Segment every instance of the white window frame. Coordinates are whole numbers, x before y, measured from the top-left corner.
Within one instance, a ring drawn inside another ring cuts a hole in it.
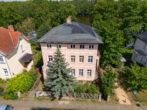
[[[88,62],[91,63],[93,62],[93,56],[88,56]]]
[[[88,69],[87,72],[87,77],[90,78],[91,78],[92,74],[92,70],[90,69]]]
[[[71,49],[75,49],[75,44],[71,44]]]
[[[22,54],[24,51],[25,51],[23,47],[23,45],[21,45]]]
[[[4,63],[4,60],[3,56],[0,56],[0,63]]]
[[[51,55],[48,56],[48,61],[51,62],[52,62],[53,58],[53,56]]]
[[[84,63],[84,56],[79,56],[79,61],[80,63]]]
[[[71,74],[74,78],[75,76],[75,69],[71,69]]]
[[[9,74],[7,69],[5,68],[3,68],[3,72],[5,75],[6,76],[10,75]]]
[[[80,49],[84,49],[85,47],[85,45],[84,44],[80,44]]]
[[[71,62],[74,63],[75,63],[75,56],[73,54],[71,57]],[[74,61],[73,62],[73,60],[74,60]]]
[[[57,44],[57,48],[60,49],[61,48],[61,44]]]
[[[47,48],[51,48],[53,46],[51,44],[47,44]]]
[[[89,44],[89,49],[94,49],[94,45],[92,43],[90,46]]]
[[[79,69],[79,77],[83,77],[83,73],[84,73],[83,69]]]

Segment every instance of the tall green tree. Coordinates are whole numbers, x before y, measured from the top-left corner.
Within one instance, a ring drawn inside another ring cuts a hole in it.
[[[135,65],[131,65],[131,67],[126,67],[126,68],[122,73],[122,74],[124,78],[125,83],[126,81],[127,87],[130,88],[128,89],[132,91],[135,90],[140,91],[144,89],[147,89],[147,67],[141,67],[136,64]]]
[[[96,30],[100,36],[101,36],[104,43],[105,44],[100,45],[101,58],[100,61],[102,66],[104,67],[109,64],[114,65],[112,66],[120,67],[121,65],[121,60],[120,62],[121,54],[121,49],[123,44],[124,38],[123,40],[122,32],[119,28],[121,21],[117,18],[119,18],[119,14],[118,13],[119,7],[118,2],[111,0],[99,0],[95,6],[93,16],[93,25],[96,29]]]
[[[28,33],[34,31],[35,29],[35,24],[33,22],[32,18],[28,18],[26,19],[21,23],[17,23],[15,26],[15,28],[21,32],[23,32],[23,34],[27,35]]]
[[[133,41],[133,37],[136,33],[140,31],[143,24],[142,20],[142,16],[140,15],[141,11],[141,8],[143,7],[140,6],[141,2],[140,0],[120,0],[120,7],[119,16],[120,16],[122,20],[122,24],[120,28],[122,30],[123,30],[125,42],[125,44],[127,44]]]
[[[68,65],[65,60],[62,54],[59,49],[57,49],[53,62],[48,64],[49,69],[47,73],[48,79],[49,77],[49,82],[45,84],[47,88],[48,87],[49,88],[52,94],[53,98],[59,98],[59,99],[66,95],[69,91],[74,91],[74,88],[73,87],[75,83],[74,84],[74,79],[72,75],[70,75],[70,69],[67,67]]]
[[[105,98],[106,98],[108,94],[113,95],[114,93],[113,94],[113,89],[117,88],[116,87],[115,85],[117,76],[118,76],[114,70],[113,70],[111,66],[107,66],[106,69],[106,70],[103,74],[102,87],[103,94]]]

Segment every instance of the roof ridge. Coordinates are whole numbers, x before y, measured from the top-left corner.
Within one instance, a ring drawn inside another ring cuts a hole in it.
[[[10,30],[9,33],[13,46],[14,49],[14,41],[12,37]]]

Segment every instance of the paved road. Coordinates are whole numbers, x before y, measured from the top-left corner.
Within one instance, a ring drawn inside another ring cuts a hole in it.
[[[27,98],[20,100],[13,101],[9,100],[10,101],[4,100],[1,98],[0,99],[0,104],[5,104],[12,105],[14,108],[14,110],[68,110],[66,109],[71,110],[147,110],[147,107],[142,107],[144,108],[140,107],[127,105],[122,105],[116,104],[118,105],[108,104],[92,103],[81,102],[67,101],[55,101],[41,100],[43,101],[36,100],[32,98]],[[43,109],[38,109],[40,108],[45,108]]]

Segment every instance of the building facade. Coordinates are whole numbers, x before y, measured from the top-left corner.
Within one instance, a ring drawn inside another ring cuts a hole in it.
[[[147,31],[144,32],[140,34],[137,34],[137,39],[135,43],[134,50],[132,57],[132,61],[142,65],[146,67],[147,67]]]
[[[19,32],[15,32],[13,28],[13,26],[9,26],[8,29],[7,29],[0,27],[0,78],[5,79],[9,79],[15,76],[23,71],[24,69],[29,70],[30,70],[33,64],[32,56],[32,52],[30,43],[29,42],[25,36]]]
[[[93,28],[86,25],[75,22],[70,22],[70,19],[68,18],[66,23],[56,27],[51,30],[40,39],[37,41],[40,43],[42,52],[44,66],[42,67],[43,71],[44,79],[47,80],[46,70],[47,72],[48,67],[48,62],[52,61],[54,57],[54,53],[56,52],[57,48],[59,48],[67,62],[68,62],[70,69],[71,67],[71,73],[69,74],[73,75],[76,79],[76,80],[83,81],[92,81],[96,79],[97,77],[97,73],[96,69],[99,67],[99,61],[100,53],[99,55],[98,45],[103,43],[101,39],[95,32]]]

